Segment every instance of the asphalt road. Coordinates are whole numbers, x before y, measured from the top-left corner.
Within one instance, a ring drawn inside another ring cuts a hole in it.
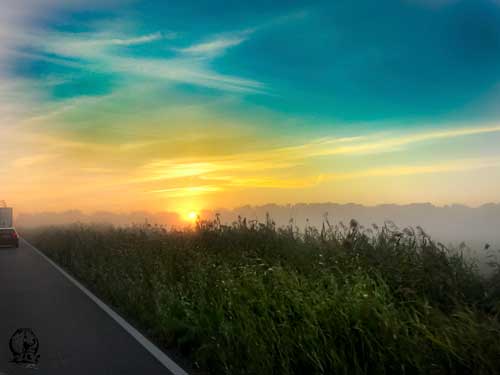
[[[149,375],[164,374],[172,374],[166,368],[95,303],[46,260],[22,240],[19,249],[0,248],[0,374],[12,375],[16,374],[85,375],[145,374]],[[10,362],[13,356],[9,348],[10,337],[19,328],[31,328],[38,338],[40,359],[37,370],[27,369]]]

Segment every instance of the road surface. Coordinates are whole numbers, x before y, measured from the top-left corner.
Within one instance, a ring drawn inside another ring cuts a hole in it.
[[[74,284],[25,242],[21,240],[20,249],[0,248],[0,375],[33,374],[46,375],[87,375],[144,374],[151,375],[172,373],[123,328]],[[10,362],[13,356],[9,348],[10,337],[19,328],[31,328],[38,338],[40,359],[37,370],[23,368]]]

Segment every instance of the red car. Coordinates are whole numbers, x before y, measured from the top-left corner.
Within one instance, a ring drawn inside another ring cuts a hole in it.
[[[0,246],[8,246],[18,248],[19,246],[19,238],[18,234],[14,228],[0,228]]]

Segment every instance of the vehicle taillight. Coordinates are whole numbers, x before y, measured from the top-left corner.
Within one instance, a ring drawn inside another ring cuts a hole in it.
[[[13,231],[12,234],[12,238],[14,239],[18,239],[18,234],[17,233]]]

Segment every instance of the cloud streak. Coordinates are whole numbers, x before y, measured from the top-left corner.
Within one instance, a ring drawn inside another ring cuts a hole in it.
[[[265,85],[259,81],[226,74],[217,73],[211,66],[211,61],[230,48],[239,45],[250,35],[250,31],[237,32],[216,37],[204,42],[196,43],[181,49],[169,46],[168,41],[177,38],[175,33],[163,33],[159,32],[143,35],[110,34],[109,32],[97,31],[82,33],[47,32],[41,35],[34,33],[22,36],[21,52],[17,51],[18,57],[28,53],[22,48],[31,50],[29,57],[36,60],[37,56],[42,60],[49,60],[62,65],[84,63],[83,69],[88,69],[105,73],[118,73],[126,77],[133,76],[157,79],[175,83],[184,83],[212,88],[227,91],[261,93],[265,92]],[[162,47],[174,52],[173,56],[167,57],[149,58],[128,55],[126,50],[116,50],[120,47],[124,48],[132,46],[159,42],[164,43]]]
[[[178,158],[154,161],[137,170],[138,176],[130,180],[135,184],[142,184],[152,182],[169,185],[182,183],[190,179],[197,178],[204,187],[203,181],[209,181],[224,190],[252,188],[301,189],[319,185],[327,181],[380,177],[390,177],[466,171],[500,166],[500,158],[493,157],[477,158],[464,158],[424,164],[408,165],[394,164],[364,168],[350,172],[316,173],[302,173],[302,167],[314,165],[317,158],[370,154],[383,154],[389,152],[400,152],[413,145],[440,139],[451,139],[476,135],[500,132],[500,126],[491,125],[482,127],[438,130],[388,137],[377,135],[362,137],[332,138],[323,138],[299,145],[279,148],[270,148],[256,152],[249,152],[217,157],[203,156],[203,162]],[[162,189],[156,189],[152,191],[160,194],[180,191],[181,187]],[[187,191],[192,191],[198,194],[213,193],[208,189],[192,190],[194,186],[190,185]]]
[[[212,58],[220,55],[230,48],[238,46],[248,39],[250,35],[254,33],[257,29],[250,29],[240,32],[227,33],[199,43],[196,43],[184,48],[178,49],[178,51],[184,54],[191,54],[199,56],[210,57]]]

